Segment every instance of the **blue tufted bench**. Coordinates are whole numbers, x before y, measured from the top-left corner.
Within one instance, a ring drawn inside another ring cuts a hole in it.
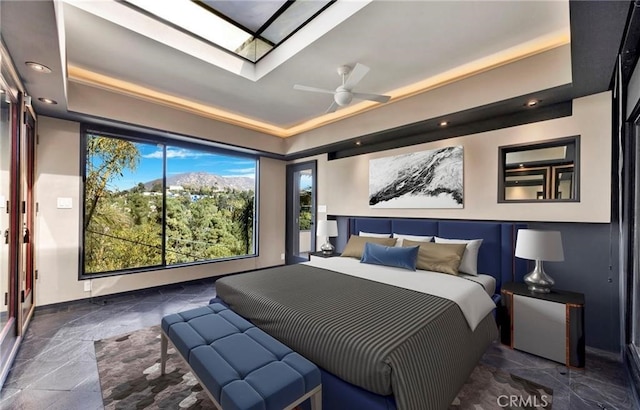
[[[207,306],[165,316],[161,323],[161,373],[165,375],[168,341],[172,343],[217,407],[226,410],[273,410],[292,409],[310,397],[312,410],[321,410],[321,392],[320,371],[315,365],[220,303],[213,303]]]

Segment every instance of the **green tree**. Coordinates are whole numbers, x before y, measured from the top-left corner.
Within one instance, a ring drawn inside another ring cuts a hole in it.
[[[135,170],[141,155],[133,142],[96,135],[89,135],[86,140],[85,212],[84,228],[85,232],[85,269],[88,273],[109,270],[109,264],[115,263],[110,257],[111,248],[116,245],[120,227],[129,225],[131,219],[125,211],[127,205],[123,198],[110,190],[109,185],[122,176],[125,170]]]
[[[110,189],[124,174],[126,170],[135,171],[141,157],[136,143],[98,136],[90,136],[87,140],[87,171],[85,212],[88,218],[85,222],[85,273],[94,273],[160,265],[163,261],[163,227],[165,227],[165,238],[164,261],[168,265],[201,261],[248,254],[253,246],[253,236],[254,192],[229,189],[219,191],[209,187],[185,187],[185,191],[175,192],[165,196],[160,182],[153,183],[152,190],[164,195],[150,194],[142,182],[125,191]]]
[[[104,195],[108,185],[111,182],[116,178],[122,176],[125,169],[135,170],[139,160],[140,154],[134,143],[124,140],[93,135],[87,137],[85,196],[85,217],[84,226],[86,230],[89,227],[100,200]]]
[[[244,253],[248,254],[250,249],[253,235],[253,226],[254,204],[254,195],[253,191],[246,191],[239,194],[242,204],[234,210],[234,220],[238,225],[240,237],[244,245]]]
[[[311,216],[312,196],[311,187],[300,191],[299,197],[300,205],[299,222],[300,230],[309,230],[311,226]]]

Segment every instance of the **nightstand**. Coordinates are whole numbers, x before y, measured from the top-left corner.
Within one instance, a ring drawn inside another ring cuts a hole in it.
[[[319,252],[310,252],[309,255],[309,260],[312,260],[313,257],[324,258],[328,258],[340,256],[340,254],[335,252],[331,254],[325,254],[321,251],[317,251]]]
[[[514,349],[520,350],[563,363],[567,366],[580,368],[585,366],[584,299],[584,295],[580,293],[557,290],[553,290],[549,293],[537,293],[529,291],[525,283],[506,283],[502,288],[500,324],[501,339],[502,343]]]

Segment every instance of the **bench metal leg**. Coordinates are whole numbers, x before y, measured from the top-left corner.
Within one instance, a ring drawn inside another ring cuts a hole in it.
[[[321,390],[322,385],[321,384],[316,387],[284,408],[283,410],[295,410],[298,405],[306,401],[306,400],[310,400],[311,406],[311,410],[321,410],[322,392],[322,388]]]
[[[311,410],[321,410],[322,408],[322,391],[321,389],[311,396]]]
[[[168,343],[168,339],[164,332],[162,330],[161,335],[161,375],[165,375],[166,365],[167,355]]]

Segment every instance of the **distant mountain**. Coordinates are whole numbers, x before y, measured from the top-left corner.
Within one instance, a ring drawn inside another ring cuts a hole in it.
[[[255,190],[255,179],[247,177],[225,177],[205,172],[190,172],[168,176],[166,181],[167,187],[179,185],[183,187],[201,188],[204,187],[215,187],[219,189],[234,189],[242,191]],[[158,183],[162,184],[162,179],[157,179],[144,183],[145,189],[150,190],[153,185]]]

